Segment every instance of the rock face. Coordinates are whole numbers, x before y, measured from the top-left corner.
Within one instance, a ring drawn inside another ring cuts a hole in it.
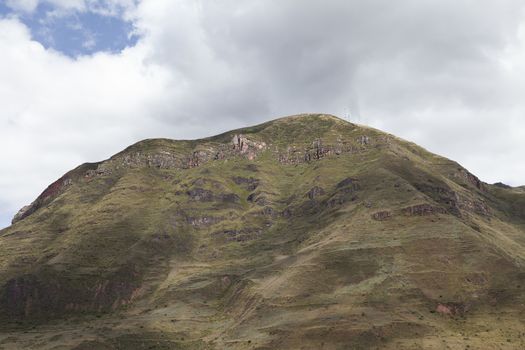
[[[465,195],[446,187],[444,187],[426,184],[416,184],[416,188],[420,191],[428,195],[437,202],[447,208],[448,212],[458,216],[462,216],[464,212],[479,214],[485,216],[490,216],[490,208],[485,204],[485,199],[475,195],[474,198],[465,196]],[[486,185],[480,185],[481,188]]]
[[[224,218],[220,217],[206,216],[202,216],[204,217],[188,217],[187,219],[189,224],[195,227],[204,227],[213,225],[224,220]]]
[[[233,181],[238,185],[244,186],[242,187],[246,189],[246,190],[251,191],[255,190],[258,187],[260,180],[256,179],[252,177],[248,178],[237,176],[233,178]]]
[[[28,215],[28,211],[31,209],[31,205],[26,205],[18,211],[15,215],[12,220],[12,224],[13,224],[21,220]]]
[[[349,192],[358,190],[359,188],[358,180],[356,179],[350,178],[346,178],[338,183],[336,186],[337,189],[344,189],[345,191],[349,191]]]
[[[414,216],[421,216],[430,215],[441,214],[445,214],[448,212],[443,208],[434,206],[427,204],[418,204],[420,205],[416,205],[408,207],[402,209],[402,211],[405,215]]]
[[[383,221],[391,218],[392,216],[392,212],[390,211],[384,210],[386,211],[380,211],[373,214],[372,217],[375,220],[379,221]]]
[[[200,188],[195,188],[187,191],[187,195],[194,201],[209,202],[214,200],[214,194],[212,191]]]
[[[14,224],[35,212],[43,206],[54,200],[57,196],[61,194],[66,188],[72,184],[72,180],[67,174],[50,185],[48,187],[34,202],[27,206],[24,206],[14,217],[11,224]]]
[[[334,144],[323,144],[323,139],[317,139],[312,142],[310,146],[300,149],[295,146],[288,146],[285,153],[279,153],[278,159],[280,163],[285,164],[293,165],[312,162],[328,157],[332,157],[340,155],[344,153],[356,153],[360,150],[354,145],[349,143],[338,141]]]
[[[436,312],[440,314],[452,316],[459,315],[464,315],[467,310],[467,309],[464,304],[456,303],[447,303],[445,304],[439,303],[436,308]]]
[[[249,139],[241,134],[235,134],[232,140],[233,149],[239,153],[246,156],[250,160],[255,159],[260,152],[266,150],[266,142],[261,142],[253,141]]]
[[[309,199],[313,200],[320,196],[324,195],[325,193],[324,189],[322,187],[316,186],[311,189],[310,189],[306,195]]]
[[[439,344],[477,348],[525,348],[522,335],[525,298],[524,242],[525,190],[485,184],[456,163],[429,153],[418,146],[373,129],[358,126],[327,115],[298,115],[200,140],[180,141],[161,139],[140,141],[105,161],[83,165],[62,176],[16,216],[14,225],[0,231],[0,347],[7,349],[241,349],[400,349]]]

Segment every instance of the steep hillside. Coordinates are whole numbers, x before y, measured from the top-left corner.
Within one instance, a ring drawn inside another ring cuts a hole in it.
[[[11,227],[0,231],[0,349],[365,349],[370,348],[393,349],[520,349],[525,347],[525,193],[522,189],[484,183],[458,164],[391,135],[325,115],[299,115],[199,140],[183,141],[156,139],[139,142],[104,162],[81,165],[50,185],[36,200],[17,214]]]

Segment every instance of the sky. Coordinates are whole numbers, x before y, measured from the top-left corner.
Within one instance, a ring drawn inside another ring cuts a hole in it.
[[[502,182],[516,186],[525,184],[525,5],[522,0],[322,0],[216,0],[0,0],[0,227],[7,226],[18,209],[34,200],[50,183],[81,163],[105,159],[140,139],[160,137],[183,139],[198,138],[288,115],[309,112],[330,113],[392,133],[459,162],[487,183]]]

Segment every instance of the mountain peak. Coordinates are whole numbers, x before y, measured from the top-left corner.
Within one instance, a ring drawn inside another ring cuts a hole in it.
[[[29,206],[18,214],[12,226],[0,232],[0,321],[14,334],[1,344],[14,349],[19,338],[28,348],[56,335],[48,332],[56,326],[68,333],[68,346],[78,349],[162,347],[167,348],[299,348],[307,338],[311,348],[363,348],[434,343],[444,334],[459,334],[486,343],[506,344],[510,333],[523,331],[520,316],[524,311],[525,255],[524,251],[525,195],[522,191],[484,183],[460,165],[379,130],[358,126],[331,115],[304,113],[198,140],[151,139],[142,141],[104,161],[81,165],[54,182]],[[506,332],[497,331],[504,321]]]

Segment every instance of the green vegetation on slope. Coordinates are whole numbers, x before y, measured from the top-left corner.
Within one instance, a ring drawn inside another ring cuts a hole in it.
[[[521,190],[485,184],[456,163],[393,136],[325,115],[303,115],[284,118],[201,140],[177,141],[162,139],[141,141],[104,162],[84,165],[65,175],[42,194],[12,226],[0,232],[0,348],[68,349],[235,349],[460,348],[524,348],[523,322],[525,277],[525,194]]]

